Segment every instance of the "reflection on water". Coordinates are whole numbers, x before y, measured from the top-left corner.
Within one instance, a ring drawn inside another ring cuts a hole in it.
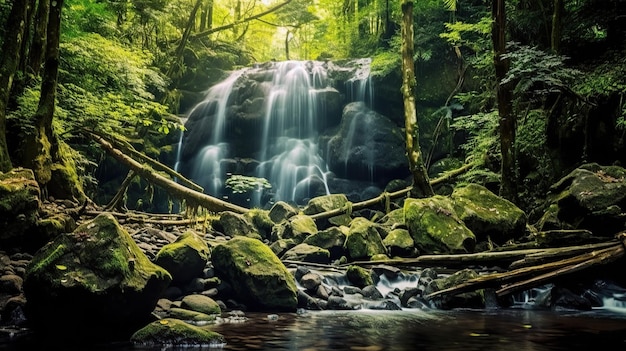
[[[249,320],[243,323],[214,325],[209,328],[223,334],[227,342],[223,350],[287,350],[310,351],[337,350],[363,351],[426,350],[500,350],[529,351],[558,350],[588,350],[601,346],[603,350],[624,350],[626,346],[626,314],[622,311],[599,309],[587,312],[555,311],[543,311],[520,309],[467,311],[416,310],[399,311],[340,311],[308,312],[301,314],[281,314],[275,321],[266,314],[247,313]],[[94,346],[90,345],[79,349],[94,351],[128,351],[132,350],[165,351],[200,350],[196,348],[134,348],[127,343]],[[29,343],[0,344],[0,351],[68,349],[64,345],[41,344],[34,340]]]
[[[590,313],[575,313],[521,310],[475,311],[434,311],[407,310],[400,312],[362,311],[352,312],[309,312],[303,315],[283,314],[275,321],[269,321],[265,315],[249,315],[251,321],[237,325],[221,325],[211,328],[227,336],[226,350],[368,350],[512,350],[570,350],[602,344],[614,349],[623,349],[626,345],[626,315],[612,314],[608,311],[594,311]]]

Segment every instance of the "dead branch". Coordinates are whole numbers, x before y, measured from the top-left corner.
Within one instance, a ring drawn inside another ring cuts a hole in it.
[[[117,160],[135,171],[139,176],[152,183],[165,189],[174,197],[186,200],[189,206],[193,207],[197,206],[202,207],[212,212],[232,211],[238,213],[245,213],[249,209],[236,205],[232,204],[203,193],[195,191],[162,176],[115,148],[107,141],[101,137],[92,133],[87,134],[94,140],[97,141],[106,152]]]

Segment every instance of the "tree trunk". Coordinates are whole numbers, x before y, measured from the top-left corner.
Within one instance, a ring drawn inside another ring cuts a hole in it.
[[[6,29],[0,57],[0,172],[5,172],[11,169],[12,165],[6,140],[6,111],[13,82],[13,78],[20,60],[19,54],[23,38],[28,11],[29,2],[21,0],[14,1],[6,23]]]
[[[553,53],[558,54],[560,50],[561,34],[562,22],[562,18],[564,10],[564,5],[563,0],[554,0],[554,5],[552,21],[551,42],[551,49]]]
[[[509,60],[501,57],[506,53],[506,23],[505,0],[492,0],[492,17],[493,21],[492,30],[492,39],[494,50],[494,64],[497,84],[496,88],[499,117],[499,125],[501,152],[501,176],[500,195],[505,198],[513,202],[517,201],[517,192],[516,188],[517,180],[517,170],[515,154],[515,142],[516,128],[515,117],[513,113],[511,84],[502,84],[509,68]]]
[[[59,63],[59,50],[60,32],[61,12],[64,0],[50,0],[50,8],[47,32],[47,40],[44,69],[41,87],[41,94],[38,107],[34,117],[35,128],[34,132],[26,137],[23,148],[23,166],[32,169],[38,182],[41,186],[46,186],[52,178],[53,153],[58,152],[58,143],[52,129],[52,122],[54,113]]]
[[[44,57],[44,48],[46,47],[47,33],[47,27],[50,8],[50,2],[46,1],[39,1],[35,19],[35,27],[32,42],[29,53],[28,63],[27,65],[34,76],[39,76]]]
[[[415,197],[426,197],[434,195],[423,161],[419,143],[419,131],[416,113],[415,100],[415,90],[416,82],[414,70],[413,17],[413,0],[402,0],[402,11],[403,15],[401,37],[402,35],[402,63],[403,81],[402,90],[404,103],[406,138],[406,151],[409,164],[409,169],[412,175],[413,182],[412,189],[410,196]]]
[[[289,37],[291,33],[289,30],[288,30],[286,34],[284,44],[285,50],[285,54],[286,60],[290,60],[289,43]]]

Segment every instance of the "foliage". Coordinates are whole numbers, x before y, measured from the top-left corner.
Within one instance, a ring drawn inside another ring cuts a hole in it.
[[[584,79],[577,80],[573,86],[573,90],[579,94],[586,97],[609,96],[613,94],[623,94],[626,90],[626,58],[623,52],[616,52],[601,60],[603,61],[594,64],[589,72],[586,73]]]
[[[260,191],[264,189],[271,189],[271,184],[265,178],[261,178],[241,175],[231,175],[225,182],[226,188],[230,188],[233,193],[240,194],[247,193],[253,191]]]
[[[533,101],[541,100],[551,93],[556,93],[568,90],[574,80],[580,76],[580,71],[570,68],[565,65],[565,57],[546,52],[535,47],[524,46],[517,43],[512,43],[509,47],[508,53],[502,57],[510,60],[511,64],[506,76],[501,84],[514,84],[514,88],[513,93],[520,98],[524,98]]]

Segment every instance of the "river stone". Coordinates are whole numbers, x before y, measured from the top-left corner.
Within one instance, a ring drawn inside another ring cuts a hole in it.
[[[274,252],[274,254],[280,257],[286,252],[290,249],[296,246],[297,244],[294,239],[280,239],[276,241],[275,241],[270,245],[270,249]]]
[[[352,221],[344,246],[348,254],[353,260],[362,259],[368,259],[373,256],[379,254],[386,254],[386,250],[375,224],[367,219],[361,217],[357,217]]]
[[[283,260],[297,261],[315,263],[328,264],[330,261],[330,254],[328,250],[315,246],[307,244],[302,243],[297,245],[286,252],[281,258]]]
[[[526,214],[513,203],[503,198],[496,195],[482,185],[474,184],[469,184],[465,186],[455,188],[451,196],[457,215],[474,234],[479,241],[484,241],[490,238],[495,244],[502,245],[510,240],[519,238],[524,234],[526,226],[527,218]]]
[[[212,261],[218,275],[229,281],[239,299],[253,309],[265,310],[294,311],[297,307],[297,289],[294,278],[275,254],[269,248],[259,240],[245,237],[236,237],[223,244],[219,244],[213,249]]]
[[[137,347],[189,347],[193,346],[197,347],[201,346],[206,347],[217,347],[224,344],[224,337],[218,333],[186,323],[178,319],[170,318],[165,318],[151,323],[137,331],[131,336],[130,340],[133,345]]]
[[[244,215],[229,211],[225,211],[220,214],[219,220],[213,224],[214,229],[232,237],[237,236],[244,236],[261,239],[262,237],[258,230],[251,221]]]
[[[205,241],[198,235],[191,231],[187,231],[177,238],[175,242],[163,246],[156,256],[154,262],[168,271],[172,276],[172,284],[183,285],[188,283],[193,279],[202,275],[203,270],[209,259],[209,248]]]
[[[206,314],[221,314],[221,310],[217,302],[210,297],[198,294],[192,294],[184,297],[181,302],[181,308],[183,308],[199,312]]]
[[[180,307],[173,307],[166,311],[166,317],[178,319],[185,321],[196,323],[210,323],[215,322],[217,315],[215,314],[208,314]]]
[[[110,214],[102,214],[81,225],[72,233],[61,235],[37,251],[28,267],[24,281],[24,293],[27,299],[28,318],[35,329],[59,339],[70,341],[111,339],[128,336],[150,320],[152,311],[171,280],[171,276],[166,270],[151,262],[143,253],[129,235]]]
[[[40,189],[31,169],[16,168],[6,173],[0,172],[0,229],[0,242],[10,239],[14,239],[30,233],[32,228],[36,226],[39,216],[40,202]],[[22,241],[27,241],[27,238],[22,238]]]
[[[328,250],[330,255],[330,259],[333,260],[340,258],[344,253],[344,245],[346,238],[347,227],[344,226],[340,227],[331,227],[308,236],[303,243],[313,245]]]
[[[443,253],[464,253],[473,252],[476,242],[475,235],[465,225],[461,219],[457,216],[450,198],[439,195],[436,195],[428,198],[418,199],[409,198],[405,201],[404,206],[405,220],[408,227],[409,231],[415,242],[415,246],[424,254]]]
[[[414,241],[407,229],[394,229],[383,239],[383,243],[389,252],[392,257],[394,256],[407,257],[415,255]]]
[[[276,223],[279,223],[286,220],[291,217],[298,214],[299,210],[286,202],[282,201],[277,201],[271,208],[269,212],[269,216],[272,221]]]
[[[349,282],[353,285],[361,289],[365,287],[373,284],[373,280],[371,275],[369,271],[359,266],[353,265],[349,266],[346,272],[346,276]]]
[[[289,220],[275,225],[272,230],[272,240],[274,241],[282,239],[293,239],[297,244],[301,243],[309,236],[317,232],[318,230],[315,222],[309,216],[303,215],[297,215],[289,218]]]

